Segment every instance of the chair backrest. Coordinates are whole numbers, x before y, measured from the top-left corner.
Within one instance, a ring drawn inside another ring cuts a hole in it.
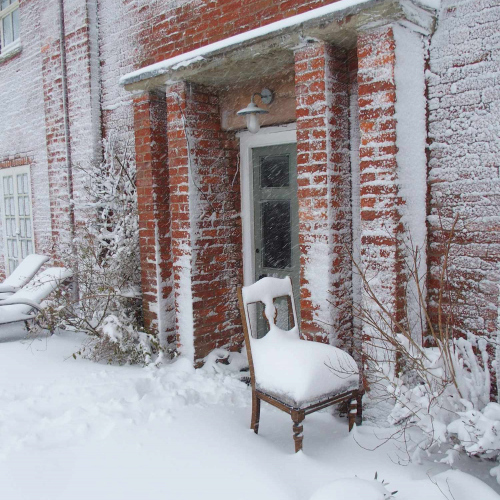
[[[281,297],[288,297],[293,317],[293,324],[297,327],[297,318],[295,305],[293,295],[292,283],[290,277],[286,277],[282,279],[271,277],[264,277],[253,284],[241,288],[241,295],[244,318],[249,333],[252,338],[254,337],[248,309],[248,305],[255,303],[261,302],[265,305],[264,313],[269,325],[275,325],[276,311],[274,300]]]
[[[9,276],[4,280],[0,286],[0,292],[2,287],[2,286],[9,287],[15,290],[19,289],[30,281],[33,277],[40,269],[44,263],[48,262],[49,257],[43,255],[31,254],[26,257],[23,260]]]
[[[40,273],[34,278],[30,282],[4,301],[13,304],[5,305],[0,307],[0,324],[14,321],[18,318],[22,320],[28,315],[33,308],[27,304],[15,304],[16,300],[27,300],[39,304],[44,300],[55,290],[60,286],[62,282],[71,277],[72,273],[69,269],[53,267],[45,270]]]
[[[296,311],[293,294],[292,283],[290,277],[281,278],[265,277],[251,285],[243,287],[238,287],[238,296],[241,314],[249,364],[251,383],[253,388],[255,388],[255,376],[252,352],[252,341],[258,341],[252,333],[252,328],[248,306],[255,303],[261,302],[265,305],[264,313],[270,327],[275,326],[276,308],[274,304],[275,299],[282,297],[288,297],[293,317],[294,330],[298,328],[297,316]]]

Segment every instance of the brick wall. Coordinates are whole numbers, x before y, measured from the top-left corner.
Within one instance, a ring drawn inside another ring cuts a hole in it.
[[[301,332],[307,338],[335,343],[343,336],[351,336],[352,322],[349,305],[351,294],[351,192],[349,150],[349,107],[347,59],[344,51],[323,43],[319,43],[299,49],[295,53],[295,88],[297,113],[297,171],[299,214],[299,239],[301,259]]]
[[[167,87],[167,105],[171,228],[176,317],[178,340],[184,354],[192,358],[197,365],[212,350],[217,347],[236,349],[241,346],[242,332],[237,301],[236,288],[242,281],[242,252],[240,206],[240,190],[237,149],[234,133],[221,131],[220,118],[217,94],[211,89],[196,85],[180,83]]]
[[[41,15],[36,0],[24,0],[21,4],[23,19],[19,30],[22,42],[22,51],[12,58],[0,63],[0,168],[29,164],[32,182],[32,198],[35,242],[36,250],[41,253],[49,253],[51,246],[51,224],[50,219],[47,164],[42,82],[41,73],[40,38],[39,38]],[[0,280],[4,273],[4,257],[3,238],[0,238]],[[0,235],[4,232],[0,220]]]
[[[138,210],[139,214],[139,233],[141,264],[141,274],[144,322],[147,328],[160,334],[163,346],[174,346],[176,341],[175,336],[175,325],[173,287],[170,219],[170,195],[167,140],[167,113],[164,93],[147,92],[134,98],[135,149],[136,154]]]
[[[438,281],[436,277],[442,260],[443,244],[454,217],[458,215],[457,231],[451,253],[453,302],[457,304],[453,309],[456,328],[466,336],[469,332],[490,335],[498,331],[497,315],[500,274],[498,267],[500,255],[500,216],[498,207],[500,203],[500,143],[498,135],[500,128],[500,7],[495,0],[450,1],[443,0],[438,30],[431,41],[428,79],[430,152],[429,156],[430,206],[429,230],[430,304],[436,306]]]
[[[400,276],[403,257],[399,243],[399,238],[403,230],[401,222],[401,206],[403,202],[399,194],[397,167],[396,124],[395,113],[396,87],[394,77],[395,55],[395,42],[392,27],[384,27],[365,33],[361,33],[358,38],[357,52],[358,56],[358,96],[360,139],[359,159],[360,179],[360,208],[361,212],[360,239],[361,248],[360,257],[362,265],[376,295],[389,310],[399,318],[404,310],[402,287],[404,283]],[[365,307],[371,307],[371,303],[366,303]]]

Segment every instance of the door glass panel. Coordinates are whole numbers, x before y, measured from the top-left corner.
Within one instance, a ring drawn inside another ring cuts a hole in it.
[[[262,264],[264,268],[284,269],[292,267],[290,203],[289,199],[282,201],[263,201],[261,208],[262,220],[261,224],[262,230]]]
[[[252,149],[253,169],[254,226],[255,248],[255,281],[266,276],[280,278],[290,276],[295,285],[294,290],[295,300],[297,304],[299,289],[299,272],[300,264],[298,238],[298,209],[296,167],[296,144],[284,144]],[[276,325],[285,330],[290,328],[286,298],[280,298],[275,301],[277,312]],[[262,315],[263,305],[257,303],[253,309],[251,322],[255,322],[257,335],[260,338],[268,333],[267,323]],[[299,307],[296,314],[300,314]]]
[[[289,187],[289,159],[288,155],[270,155],[261,158],[260,169],[260,174],[261,188],[284,187]]]

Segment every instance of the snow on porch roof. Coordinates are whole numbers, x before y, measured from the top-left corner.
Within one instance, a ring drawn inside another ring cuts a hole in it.
[[[237,66],[233,65],[240,77],[248,77],[240,74],[245,69],[240,65],[243,60],[255,59],[270,53],[274,53],[275,64],[267,57],[268,73],[276,70],[276,64],[283,64],[283,57],[275,56],[284,50],[292,57],[292,49],[312,38],[336,43],[342,46],[352,45],[357,30],[362,27],[375,26],[383,22],[398,21],[409,22],[422,31],[428,32],[433,30],[435,10],[439,5],[440,0],[340,0],[334,3],[257,28],[210,44],[145,67],[122,76],[118,82],[129,90],[157,87],[169,81],[178,81],[187,78],[213,84],[227,82],[231,66],[221,62],[221,55],[225,58],[237,48],[252,48],[245,54],[240,54],[236,59]],[[224,66],[224,75],[217,76],[212,72]],[[255,74],[255,63],[247,76],[260,76]],[[271,40],[280,35],[279,47]],[[218,62],[215,66],[206,64],[218,58]],[[200,78],[199,73],[212,74],[208,77]],[[196,74],[199,78],[191,78]]]

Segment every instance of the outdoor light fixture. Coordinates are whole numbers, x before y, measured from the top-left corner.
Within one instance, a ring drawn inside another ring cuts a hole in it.
[[[260,129],[260,125],[258,115],[267,113],[270,111],[257,107],[254,101],[255,96],[260,96],[262,103],[269,105],[273,100],[274,96],[272,91],[268,89],[264,89],[259,93],[254,93],[251,98],[251,100],[247,107],[240,110],[237,114],[245,117],[246,123],[248,130],[252,133],[257,133]]]

